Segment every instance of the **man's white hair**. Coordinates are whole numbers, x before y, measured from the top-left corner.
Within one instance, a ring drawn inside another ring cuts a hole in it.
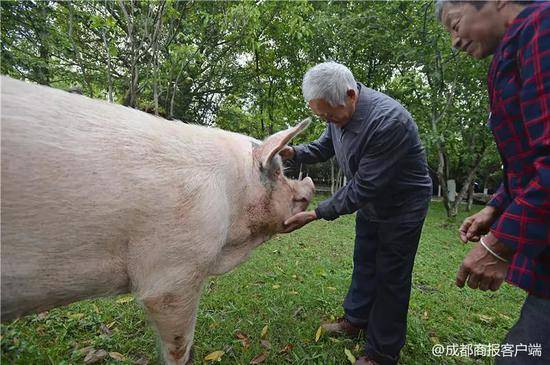
[[[436,0],[435,3],[435,14],[437,21],[441,23],[442,21],[442,14],[444,6],[450,1],[448,0]]]
[[[351,89],[357,94],[358,90],[356,81],[351,71],[344,65],[331,61],[318,64],[308,70],[304,76],[302,86],[302,91],[306,102],[315,99],[323,99],[328,102],[333,106],[345,105],[347,91]]]

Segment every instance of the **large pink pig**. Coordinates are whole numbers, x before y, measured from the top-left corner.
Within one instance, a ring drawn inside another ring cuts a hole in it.
[[[1,316],[6,320],[84,299],[132,292],[143,304],[162,340],[164,360],[171,365],[191,363],[190,355],[198,302],[203,282],[208,276],[227,272],[246,259],[252,249],[282,230],[284,220],[307,207],[315,189],[310,178],[295,182],[284,178],[279,151],[293,137],[307,127],[308,121],[271,136],[263,142],[245,136],[216,129],[169,121],[135,110],[46,87],[33,85],[4,77],[1,81]]]

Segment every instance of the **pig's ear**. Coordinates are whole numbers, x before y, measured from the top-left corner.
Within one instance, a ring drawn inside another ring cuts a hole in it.
[[[311,120],[310,118],[306,118],[300,123],[293,127],[270,136],[259,146],[255,149],[254,154],[259,160],[263,168],[268,167],[274,156],[294,137],[305,129],[310,124]]]

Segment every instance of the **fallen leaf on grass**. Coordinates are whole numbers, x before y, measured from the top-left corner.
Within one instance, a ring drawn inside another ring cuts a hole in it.
[[[123,304],[131,302],[134,300],[134,297],[130,296],[125,296],[127,297],[123,297],[117,300],[116,299],[116,303]]]
[[[493,317],[488,316],[479,314],[478,316],[480,320],[486,323],[491,323],[493,321]]]
[[[426,320],[430,317],[428,317],[428,312],[426,311],[424,311],[423,315],[423,319]]]
[[[48,311],[46,311],[39,313],[37,316],[37,320],[42,320],[46,319],[48,315]]]
[[[46,332],[45,333],[45,328],[41,325],[36,328],[36,332],[41,336],[44,336]],[[0,338],[1,340],[1,336]]]
[[[265,339],[267,335],[268,331],[268,325],[265,325],[262,330],[261,333],[260,339],[261,337],[261,339]]]
[[[250,341],[248,337],[243,333],[239,331],[238,330],[235,334],[235,337],[240,340],[242,344],[245,349],[249,347],[250,345]]]
[[[269,341],[265,340],[261,339],[263,340],[260,340],[260,345],[264,348],[268,350],[270,350],[272,347]]]
[[[253,358],[250,362],[249,365],[255,365],[263,363],[267,358],[267,354],[263,352],[262,353]]]
[[[106,335],[109,336],[113,333],[112,332],[109,327],[102,323],[101,323],[100,327],[100,331]]]
[[[204,359],[206,361],[221,361],[222,356],[226,353],[223,351],[214,351],[206,356]]]
[[[68,315],[69,318],[78,320],[84,317],[85,315],[82,313],[73,313]]]
[[[344,351],[345,354],[347,358],[351,364],[355,364],[356,360],[355,356],[352,353],[349,349],[345,348]]]
[[[273,290],[274,289],[276,289],[280,288],[280,285],[279,284],[276,284],[272,285]]]
[[[98,306],[94,303],[92,303],[92,306],[97,314],[101,313],[100,312]]]
[[[124,355],[121,354],[117,352],[109,352],[109,356],[113,359],[119,361],[124,361],[125,359]]]
[[[278,352],[280,353],[289,353],[294,347],[294,345],[289,343]]]
[[[143,357],[139,359],[132,364],[134,365],[148,365],[149,363],[147,359]]]
[[[317,329],[315,337],[315,342],[318,342],[323,332],[323,327],[321,326]]]
[[[88,365],[97,363],[101,361],[108,355],[107,351],[101,349],[99,350],[90,351],[87,355],[84,360],[84,363]]]
[[[89,346],[76,350],[82,354],[87,354],[92,351],[96,351],[95,350],[93,346]]]

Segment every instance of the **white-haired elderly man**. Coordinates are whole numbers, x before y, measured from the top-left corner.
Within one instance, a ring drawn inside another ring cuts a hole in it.
[[[317,64],[305,74],[302,87],[304,97],[312,111],[328,123],[320,138],[308,144],[284,148],[281,152],[282,158],[308,164],[326,161],[334,155],[348,182],[331,197],[321,202],[315,210],[295,215],[285,222],[288,231],[295,230],[316,219],[333,220],[342,215],[357,212],[353,271],[351,284],[343,304],[345,315],[336,322],[323,325],[327,331],[355,336],[363,329],[367,335],[365,355],[357,360],[356,365],[375,364],[396,364],[405,341],[407,315],[410,295],[412,270],[423,223],[427,212],[432,191],[425,153],[420,141],[416,124],[408,111],[395,100],[356,81],[352,73],[346,66],[333,62]]]

